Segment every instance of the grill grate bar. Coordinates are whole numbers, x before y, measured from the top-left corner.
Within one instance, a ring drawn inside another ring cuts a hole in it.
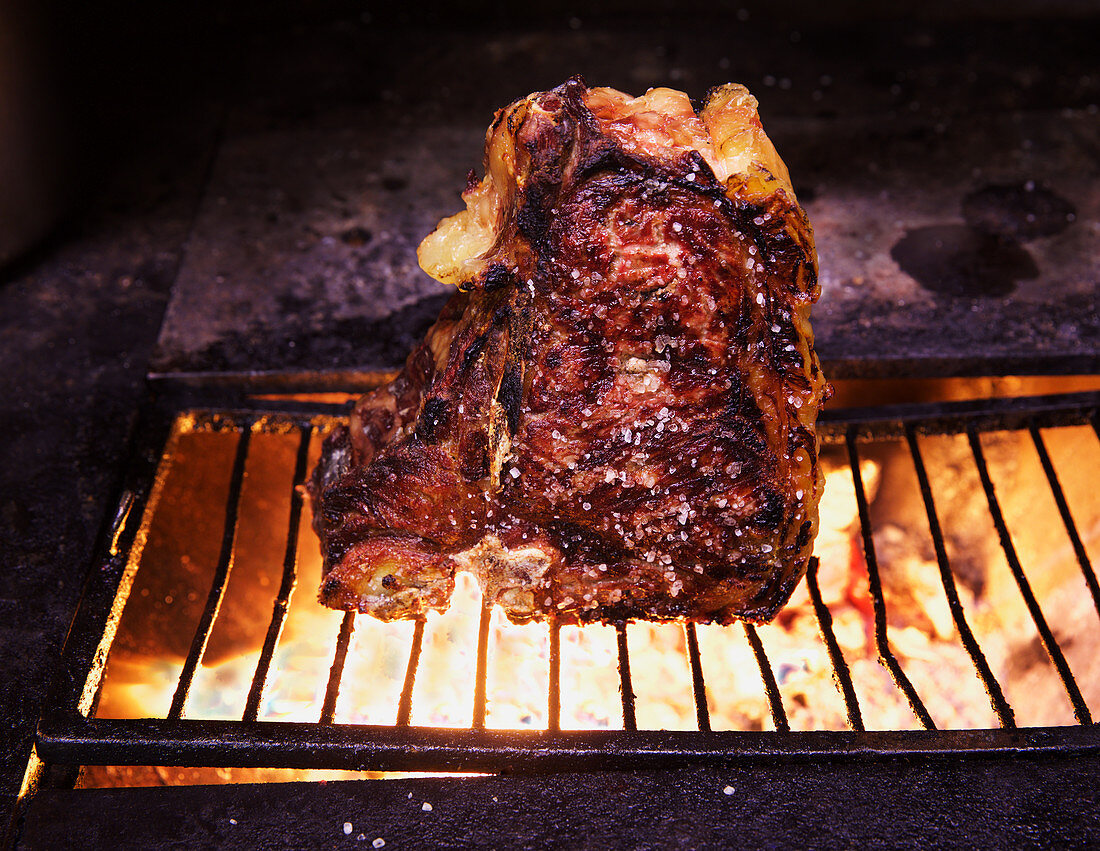
[[[1100,407],[1100,391],[1039,396],[984,399],[933,403],[913,403],[856,408],[824,409],[818,418],[818,432],[825,443],[841,442],[848,427],[855,426],[860,435],[872,435],[882,438],[900,438],[909,427],[917,429],[923,434],[959,434],[969,425],[977,423],[982,430],[1022,430],[1035,421],[1046,427],[1077,425],[1089,422],[1090,416],[1100,429],[1096,412]]]
[[[1100,617],[1100,586],[1078,531],[1039,428],[1034,424],[1029,427],[1030,433],[1070,540],[1087,586],[1093,599],[1094,607]]]
[[[411,718],[412,698],[418,664],[422,648],[425,625],[425,618],[416,618],[408,662],[398,706],[396,725],[403,727],[409,726]]]
[[[620,676],[620,683],[624,729],[631,731],[637,731],[635,708],[635,695],[632,688],[626,627],[625,622],[616,624],[618,655],[618,665]]]
[[[170,721],[181,719],[195,673],[204,655],[212,627],[221,605],[232,564],[243,481],[251,434],[251,420],[242,424],[231,475],[227,498],[223,539],[218,563],[204,609],[195,632],[189,652],[182,669],[167,717]]]
[[[837,641],[832,627],[833,621],[832,615],[822,599],[817,577],[819,563],[817,557],[812,557],[809,562],[806,579],[808,584],[808,588],[820,629],[834,672],[836,683],[845,703],[848,725],[852,730],[861,731],[865,729],[858,700],[856,695],[849,668]]]
[[[560,623],[554,618],[550,623],[549,634],[549,670],[548,693],[548,729],[552,732],[560,731]]]
[[[886,606],[872,533],[870,514],[863,483],[854,432],[850,430],[846,437],[847,452],[852,473],[860,523],[864,556],[867,569],[875,619],[875,640],[880,659],[889,671],[897,687],[906,697],[914,714],[925,729],[935,729],[935,724],[911,682],[905,674],[899,662],[890,649],[887,631]]]
[[[789,732],[790,728],[776,679],[762,643],[754,626],[746,622],[742,622],[744,632],[756,659],[767,698],[774,725],[778,732]]]
[[[291,492],[287,539],[281,584],[275,600],[273,613],[251,684],[243,716],[244,721],[255,721],[258,716],[259,707],[275,650],[281,635],[290,604],[290,599],[297,580],[297,553],[298,537],[303,500],[299,487],[304,483],[307,474],[308,458],[312,429],[304,425],[299,427],[299,443]]]
[[[941,580],[948,602],[952,618],[963,645],[970,657],[991,701],[991,705],[1002,727],[1016,728],[1014,713],[1004,696],[1003,692],[967,622],[947,556],[942,530],[940,526],[929,481],[914,429],[907,425],[905,433],[925,508],[939,568]]]
[[[1046,650],[1060,677],[1072,704],[1075,716],[1080,724],[1091,724],[1091,715],[1062,652],[1044,616],[1025,575],[1009,533],[993,487],[977,430],[971,427],[966,431],[993,520],[1010,569]]]
[[[237,721],[166,721],[162,719],[89,719],[67,713],[45,715],[39,727],[38,749],[43,759],[52,764],[227,766],[259,766],[361,770],[522,772],[667,769],[692,765],[742,767],[779,762],[804,763],[810,759],[869,762],[884,759],[940,759],[948,772],[958,758],[1086,756],[1094,760],[1100,752],[1100,730],[1097,726],[1045,727],[1016,730],[805,731],[779,736],[770,731],[644,731],[598,730],[566,731],[549,736],[542,730],[459,730],[425,727],[400,728],[262,721],[246,726]]]
[[[695,623],[687,622],[684,626],[689,660],[692,674],[693,690],[696,711],[698,730],[707,731],[711,729],[706,693],[706,688],[702,668],[700,652]]]
[[[476,730],[484,729],[487,711],[487,658],[490,620],[493,606],[483,604],[479,621],[473,715],[472,728]]]
[[[325,725],[333,723],[342,675],[351,638],[354,631],[355,613],[348,611],[342,618],[334,655],[334,660],[331,667],[319,723]]]

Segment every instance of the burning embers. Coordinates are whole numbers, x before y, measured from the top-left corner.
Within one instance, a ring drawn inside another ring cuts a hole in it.
[[[606,729],[859,729],[959,728],[1070,723],[1100,699],[1100,616],[1041,462],[1047,455],[1087,559],[1100,555],[1100,501],[1091,485],[1100,466],[1100,440],[1089,426],[937,437],[827,446],[822,453],[827,476],[814,584],[804,584],[773,625],[757,628],[632,623],[622,626],[510,625],[499,611],[485,612],[473,577],[460,575],[451,609],[421,622],[384,623],[322,608],[312,597],[321,569],[306,510],[296,513],[293,481],[314,463],[326,421],[263,416],[249,426],[243,450],[237,421],[195,415],[178,421],[134,557],[140,563],[104,677],[97,717],[279,720],[379,726],[567,730]],[[1009,567],[979,471],[985,463],[1017,559],[1024,568],[1025,593]],[[857,463],[874,548],[865,553],[852,457]],[[239,487],[235,533],[225,540],[226,497]],[[1045,622],[1038,626],[1025,604],[1031,592]],[[765,691],[769,672],[777,683],[778,711]],[[1073,677],[1067,685],[1055,669],[1060,655]],[[228,567],[223,595],[209,593]],[[229,540],[232,564],[218,564]],[[210,621],[209,635],[196,637],[196,628]],[[967,649],[970,638],[980,649],[980,661]],[[930,534],[930,519],[942,527],[942,536]],[[896,672],[879,660],[883,647]],[[193,668],[190,688],[178,683]],[[1044,624],[1055,648],[1048,652]]]

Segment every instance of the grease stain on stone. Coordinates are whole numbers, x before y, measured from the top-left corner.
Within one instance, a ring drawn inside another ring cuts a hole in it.
[[[1027,181],[1021,183],[988,185],[967,195],[962,201],[962,213],[967,224],[976,231],[1005,240],[1020,241],[1053,235],[1061,232],[1076,220],[1076,210],[1073,204],[1035,181]]]
[[[371,240],[373,235],[370,230],[360,226],[355,226],[345,230],[340,234],[340,238],[344,243],[353,247],[361,247],[367,244]]]
[[[959,297],[1003,297],[1013,292],[1019,280],[1035,278],[1039,272],[1034,260],[1026,249],[1014,243],[963,225],[946,224],[922,227],[910,230],[891,248],[891,256],[903,271],[912,277],[923,287],[938,294]]]

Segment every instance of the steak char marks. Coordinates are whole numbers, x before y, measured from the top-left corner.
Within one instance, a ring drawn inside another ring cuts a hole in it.
[[[698,116],[684,94],[659,88],[636,100],[610,89],[590,89],[577,77],[552,91],[532,95],[499,112],[487,135],[486,176],[463,193],[468,209],[446,220],[420,247],[421,266],[436,278],[460,287],[397,380],[361,398],[349,422],[332,432],[309,485],[325,563],[322,603],[387,619],[416,617],[447,605],[457,569],[475,573],[486,596],[517,622],[554,617],[561,622],[686,619],[700,622],[767,621],[780,609],[805,571],[814,538],[822,479],[816,457],[815,419],[827,387],[813,350],[808,311],[818,293],[812,233],[782,164],[758,123],[755,100],[739,85],[716,89]]]

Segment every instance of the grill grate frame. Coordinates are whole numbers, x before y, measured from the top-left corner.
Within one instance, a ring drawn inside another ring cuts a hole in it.
[[[622,731],[564,731],[560,729],[560,626],[551,623],[547,731],[500,731],[485,729],[489,607],[480,618],[473,723],[463,730],[411,726],[412,695],[423,639],[424,621],[416,622],[394,726],[335,724],[335,706],[356,615],[349,612],[342,620],[323,704],[316,724],[257,720],[259,705],[288,609],[296,574],[296,548],[309,445],[315,431],[346,411],[346,406],[248,399],[243,393],[212,399],[177,391],[154,395],[146,411],[120,507],[86,587],[65,647],[62,668],[39,726],[37,745],[40,758],[55,764],[163,765],[416,770],[558,770],[642,768],[755,760],[1038,753],[1100,753],[1100,733],[1024,574],[999,508],[981,447],[981,432],[1004,429],[1029,431],[1099,618],[1100,590],[1039,429],[1090,423],[1100,441],[1100,393],[844,410],[824,413],[819,428],[825,442],[844,445],[853,477],[874,614],[874,636],[877,653],[923,729],[912,731],[866,731],[850,670],[832,632],[830,613],[821,596],[812,559],[807,580],[813,606],[847,713],[849,731],[791,732],[774,671],[754,626],[742,625],[758,667],[776,731],[712,731],[710,726],[704,674],[694,625],[684,625],[698,729],[694,731],[638,731],[625,624],[616,628],[623,721]],[[137,568],[129,555],[142,531],[137,521],[150,509],[162,454],[180,417],[191,417],[205,429],[236,432],[238,440],[225,510],[225,526],[218,566],[166,719],[96,719],[93,709],[111,643]],[[906,444],[913,462],[952,619],[1002,729],[939,731],[890,647],[886,608],[859,463],[859,442],[887,438]],[[1017,728],[1013,711],[967,621],[957,591],[918,438],[930,434],[966,434],[998,536],[1023,599],[1072,704],[1078,726]],[[241,721],[196,721],[185,717],[187,695],[218,613],[231,565],[245,462],[253,429],[271,423],[299,435],[282,578]]]

